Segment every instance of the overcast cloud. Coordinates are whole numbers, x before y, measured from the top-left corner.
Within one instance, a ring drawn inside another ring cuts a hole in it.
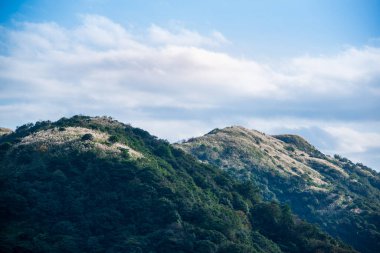
[[[306,55],[274,63],[265,63],[229,54],[226,48],[233,47],[233,42],[215,30],[205,35],[179,27],[173,30],[153,24],[142,34],[134,34],[124,27],[102,16],[83,15],[81,24],[69,29],[54,23],[22,23],[16,28],[1,28],[0,81],[0,122],[7,122],[2,126],[14,127],[20,124],[41,119],[55,119],[80,113],[91,115],[111,115],[117,119],[147,129],[157,136],[174,141],[206,133],[213,128],[237,124],[274,134],[288,132],[301,134],[326,153],[338,153],[380,169],[380,82],[380,48],[372,46],[353,47],[345,46],[337,55]]]

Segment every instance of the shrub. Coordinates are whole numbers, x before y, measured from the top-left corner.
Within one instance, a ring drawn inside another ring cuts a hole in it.
[[[291,146],[285,146],[285,149],[291,152],[294,152],[295,150],[295,148]]]
[[[84,134],[81,139],[82,141],[93,140],[94,138],[92,134],[88,133],[86,134]]]
[[[111,135],[108,139],[109,142],[114,143],[119,142],[119,137],[115,135]]]

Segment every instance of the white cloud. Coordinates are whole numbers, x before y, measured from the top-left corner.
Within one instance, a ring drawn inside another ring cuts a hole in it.
[[[19,90],[34,90],[40,94],[55,93],[59,96],[67,93],[81,95],[86,94],[100,99],[98,95],[100,91],[103,96],[114,94],[126,96],[151,93],[168,106],[176,106],[191,107],[195,104],[216,105],[227,99],[247,98],[298,99],[298,93],[321,93],[325,96],[331,96],[333,91],[342,90],[352,93],[357,88],[361,88],[371,81],[379,79],[380,67],[380,49],[376,48],[349,49],[334,57],[303,57],[292,60],[280,67],[281,71],[275,71],[270,66],[251,60],[233,57],[225,53],[202,48],[203,46],[226,41],[221,33],[213,33],[212,37],[205,37],[196,32],[181,29],[176,34],[155,25],[148,29],[153,40],[162,43],[159,47],[152,46],[149,41],[139,42],[123,27],[104,17],[85,15],[82,18],[82,24],[70,30],[64,28],[54,23],[26,24],[19,31],[11,30],[8,37],[11,48],[9,56],[1,57],[1,78],[21,86]],[[160,95],[167,95],[170,99],[160,99]],[[10,94],[14,89],[10,86],[6,93]],[[141,104],[135,102],[136,106],[145,104],[143,100]],[[37,94],[29,93],[29,97]]]
[[[368,47],[364,47],[359,49],[351,47],[345,50],[339,54],[334,56],[322,56],[316,57],[306,56],[293,59],[288,70],[297,81],[298,86],[303,87],[309,87],[320,92],[339,91],[343,93],[347,93],[354,92],[372,81],[379,81],[380,75],[380,48]]]
[[[168,44],[172,45],[191,46],[217,46],[230,43],[220,32],[216,31],[212,32],[209,37],[202,36],[202,35],[195,31],[192,31],[182,28],[177,29],[175,33],[154,24],[153,23],[149,29],[149,35],[151,40],[156,43],[161,44],[167,45]]]
[[[336,137],[338,145],[337,149],[344,153],[363,153],[370,149],[375,148],[380,148],[380,133],[374,132],[362,132],[346,127],[326,127],[323,129],[330,133],[335,139]]]
[[[380,107],[380,49],[375,47],[347,48],[337,55],[329,56],[307,56],[290,59],[274,67],[251,59],[236,57],[221,50],[221,45],[232,45],[221,33],[214,31],[207,35],[177,27],[174,31],[153,25],[146,30],[147,35],[133,34],[122,26],[104,17],[93,15],[82,15],[80,25],[69,29],[54,23],[25,23],[17,29],[1,29],[4,33],[2,38],[7,46],[6,54],[0,55],[0,122],[21,122],[47,118],[55,119],[61,116],[80,113],[95,115],[110,114],[126,121],[137,122],[153,132],[162,134],[165,139],[171,136],[184,138],[186,134],[192,136],[216,126],[248,123],[253,118],[273,119],[278,112],[292,120],[289,124],[298,125],[313,118],[320,123],[323,117],[332,113],[336,121],[342,122],[333,126],[341,127],[349,119],[361,118],[364,113],[368,120],[379,121],[378,114]],[[344,139],[339,131],[326,128],[329,133],[340,141],[339,149],[343,151],[351,147],[354,152],[362,152],[372,147],[368,142],[379,134],[379,130],[359,136],[345,129]],[[350,138],[355,143],[363,138],[367,144],[353,145],[345,140]],[[279,120],[276,124],[283,127],[284,121]],[[167,124],[172,124],[177,127],[167,128]]]

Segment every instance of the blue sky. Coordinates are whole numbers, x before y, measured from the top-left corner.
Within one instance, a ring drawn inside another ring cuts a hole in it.
[[[17,0],[2,0],[0,4],[1,9],[0,22],[6,26],[11,26],[16,22],[47,22],[54,21],[67,27],[74,26],[78,23],[78,14],[96,14],[105,16],[124,26],[142,30],[153,23],[163,26],[168,26],[178,23],[189,29],[204,33],[214,29],[220,31],[228,38],[234,39],[234,53],[265,58],[268,57],[275,58],[307,53],[314,54],[336,53],[343,45],[359,46],[370,43],[374,39],[378,39],[380,32],[380,0],[374,0],[278,0],[258,1],[246,0],[228,1],[224,0],[192,1],[112,0],[68,0],[64,1],[32,0],[27,1]]]
[[[380,25],[380,1],[367,0],[263,1],[163,1],[79,0],[55,1],[41,0],[19,1],[1,0],[0,6],[0,125],[13,128],[25,122],[43,119],[55,119],[76,114],[107,115],[146,129],[158,136],[173,141],[203,134],[215,127],[241,125],[273,134],[284,133],[299,133],[327,154],[337,153],[380,170]]]

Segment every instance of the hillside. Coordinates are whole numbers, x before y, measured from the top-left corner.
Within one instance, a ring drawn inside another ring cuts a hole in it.
[[[0,252],[158,252],[242,253],[269,252],[355,252],[349,247],[327,235],[314,226],[302,221],[292,214],[288,206],[262,200],[252,182],[235,180],[225,172],[213,166],[201,163],[182,151],[140,129],[126,125],[106,117],[94,117],[76,116],[69,119],[63,118],[56,122],[45,121],[21,126],[16,131],[0,137]]]
[[[375,253],[380,249],[380,175],[374,171],[361,164],[355,164],[348,160],[339,156],[330,157],[323,154],[301,137],[293,135],[286,135],[270,136],[254,130],[249,130],[242,127],[229,127],[222,129],[216,129],[202,137],[190,139],[176,146],[193,155],[204,163],[216,165],[242,181],[251,181],[257,185],[266,200],[277,200],[283,203],[288,203],[294,212],[302,218],[318,225],[334,237],[338,237],[362,252]]]

